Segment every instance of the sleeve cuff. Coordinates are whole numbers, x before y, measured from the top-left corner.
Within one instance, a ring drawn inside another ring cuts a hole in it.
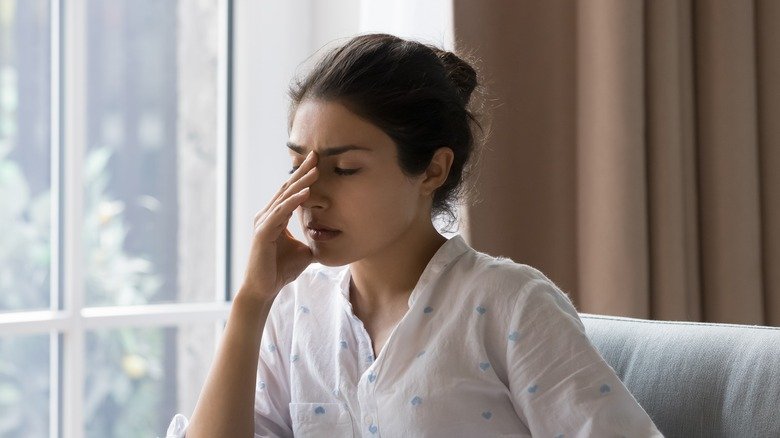
[[[188,426],[189,422],[187,417],[181,414],[176,414],[173,418],[168,427],[166,434],[166,438],[185,438],[185,433]]]

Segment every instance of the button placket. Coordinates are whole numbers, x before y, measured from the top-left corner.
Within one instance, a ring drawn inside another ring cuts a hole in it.
[[[358,367],[362,371],[359,378],[357,392],[359,405],[363,415],[362,420],[362,431],[361,436],[372,437],[378,437],[378,430],[376,410],[376,405],[374,393],[378,377],[376,365],[376,358],[372,361],[368,361],[369,357],[373,359],[373,351],[370,337],[361,321],[353,315],[353,318],[357,321],[360,328],[359,338]]]
[[[378,427],[376,409],[376,402],[374,394],[374,387],[376,380],[373,383],[369,381],[368,376],[374,370],[369,370],[361,381],[358,392],[358,396],[361,409],[364,413],[363,415],[362,436],[367,436],[372,437],[377,436]]]

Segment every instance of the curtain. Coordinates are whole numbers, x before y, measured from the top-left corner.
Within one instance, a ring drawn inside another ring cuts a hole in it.
[[[769,0],[720,1],[710,0],[598,0],[480,1],[456,0],[453,7],[455,48],[461,53],[473,54],[487,91],[484,99],[491,132],[483,147],[473,181],[477,194],[466,207],[465,234],[471,245],[482,252],[505,256],[537,268],[567,292],[580,312],[665,320],[687,320],[780,326],[780,2]]]

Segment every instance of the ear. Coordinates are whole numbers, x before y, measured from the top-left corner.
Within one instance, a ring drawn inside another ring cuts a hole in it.
[[[454,157],[453,151],[448,147],[442,147],[436,150],[428,167],[425,172],[425,177],[421,184],[421,193],[427,196],[431,195],[434,191],[444,184],[447,179]]]

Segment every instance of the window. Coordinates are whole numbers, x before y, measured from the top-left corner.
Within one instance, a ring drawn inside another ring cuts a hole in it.
[[[286,87],[307,58],[328,41],[366,31],[389,31],[405,36],[419,36],[451,48],[451,8],[442,0],[421,7],[410,0],[394,2],[392,7],[367,0],[338,0],[322,2],[235,2],[231,0],[171,1],[147,0],[0,0],[0,397],[0,436],[28,436],[57,438],[162,436],[174,412],[191,414],[206,375],[234,293],[243,277],[251,239],[250,221],[286,177]],[[302,237],[294,222],[293,233]]]
[[[130,437],[162,435],[174,411],[192,412],[229,305],[228,180],[229,2],[222,0],[187,2],[147,0],[91,0],[64,2],[45,0],[0,0],[0,192],[2,236],[0,255],[0,436]]]

